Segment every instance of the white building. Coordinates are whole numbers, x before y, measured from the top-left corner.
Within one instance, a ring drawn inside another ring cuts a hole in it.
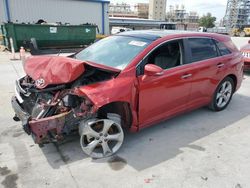
[[[165,0],[149,0],[149,19],[159,20],[161,21],[165,21],[166,13],[166,5],[167,1]]]
[[[98,26],[100,33],[109,34],[109,25],[108,8],[109,0],[0,0],[0,23],[5,22],[32,23],[36,23],[40,19],[42,19],[49,23],[53,23],[57,22],[75,24],[81,24],[88,23],[95,24]]]

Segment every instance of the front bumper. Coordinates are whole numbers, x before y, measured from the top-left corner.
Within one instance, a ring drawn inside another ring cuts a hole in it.
[[[28,123],[29,123],[30,117],[31,119],[30,115],[23,110],[16,97],[14,95],[11,100],[12,107],[14,111],[16,116],[21,120],[24,131],[29,135],[31,134],[31,130]]]
[[[66,118],[70,113],[71,112],[66,112],[56,115],[40,119],[32,119],[30,115],[23,110],[16,97],[14,96],[11,101],[12,105],[13,108],[17,117],[22,121],[22,125],[24,130],[28,135],[32,135],[33,138],[36,144],[42,144],[56,141],[62,139],[62,131],[64,127]]]

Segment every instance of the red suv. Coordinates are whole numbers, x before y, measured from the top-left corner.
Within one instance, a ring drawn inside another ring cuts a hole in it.
[[[229,103],[234,92],[240,87],[243,76],[243,58],[229,37],[217,34],[168,31],[131,31],[108,37],[88,47],[70,58],[38,56],[29,58],[25,65],[26,76],[16,82],[15,95],[12,99],[12,105],[15,112],[14,120],[21,120],[24,130],[33,137],[34,141],[41,146],[46,143],[62,141],[70,134],[80,132],[80,142],[83,152],[94,158],[108,157],[118,151],[124,140],[123,129],[129,129],[132,133],[182,113],[208,105],[213,111],[220,111],[226,108]]]

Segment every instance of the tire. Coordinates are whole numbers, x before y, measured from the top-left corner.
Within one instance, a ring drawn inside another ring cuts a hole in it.
[[[119,150],[122,145],[124,139],[124,135],[123,130],[120,123],[120,118],[119,115],[111,117],[113,119],[90,119],[86,121],[82,121],[80,124],[79,130],[80,138],[80,144],[82,149],[84,153],[91,157],[91,158],[96,159],[107,157],[113,155]]]
[[[232,78],[228,77],[227,77],[223,80],[222,80],[216,89],[214,93],[213,98],[209,106],[210,109],[214,111],[221,111],[225,109],[228,105],[230,102],[234,92],[235,84]]]
[[[240,37],[245,37],[246,35],[247,34],[243,31],[241,32],[240,33]]]

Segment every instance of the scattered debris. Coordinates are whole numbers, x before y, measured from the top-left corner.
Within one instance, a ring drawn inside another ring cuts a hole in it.
[[[8,49],[4,46],[2,45],[0,45],[0,46],[0,52],[2,52],[6,50]]]
[[[150,183],[154,180],[152,178],[148,178],[143,180],[145,181],[143,182],[148,183]]]
[[[208,179],[208,177],[205,177],[201,176],[201,179],[207,181]]]

